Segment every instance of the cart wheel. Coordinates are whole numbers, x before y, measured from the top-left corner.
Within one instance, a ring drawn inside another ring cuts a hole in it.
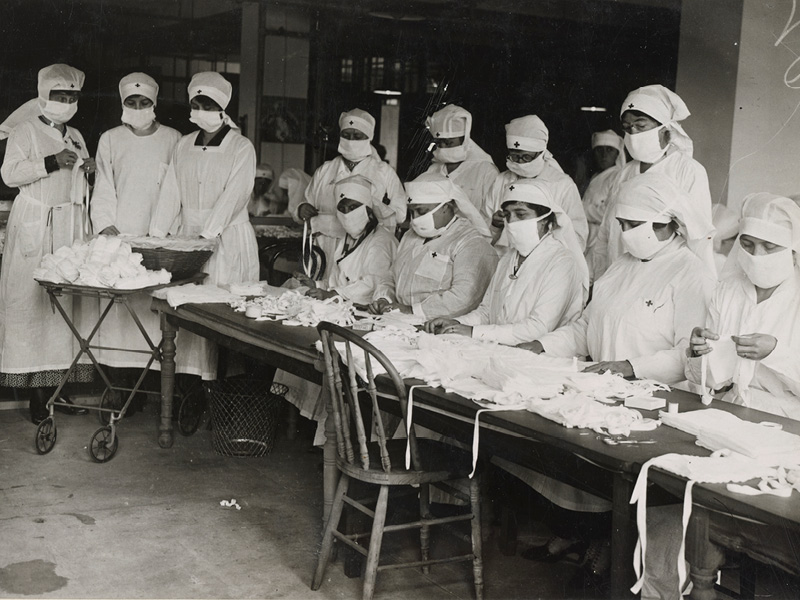
[[[93,435],[90,442],[89,450],[92,457],[96,462],[102,463],[107,462],[113,458],[118,448],[119,442],[119,437],[113,434],[111,427],[101,427]],[[110,441],[113,435],[113,442]]]
[[[199,381],[195,381],[183,392],[178,413],[178,429],[181,434],[185,436],[189,436],[195,433],[200,425],[206,412],[207,404],[203,387]]]
[[[124,404],[123,395],[119,392],[106,387],[101,397],[99,407],[116,411],[120,411]],[[109,425],[110,421],[110,413],[101,411],[98,411],[98,419],[101,425]]]
[[[57,438],[57,430],[53,417],[47,417],[38,425],[35,437],[35,443],[38,454],[42,455],[50,452],[54,446]]]

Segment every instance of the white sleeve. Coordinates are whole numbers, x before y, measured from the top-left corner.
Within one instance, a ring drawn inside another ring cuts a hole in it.
[[[591,301],[577,320],[539,338],[538,340],[544,348],[544,353],[552,356],[569,358],[576,357],[584,357],[588,355],[587,330],[592,308]]]
[[[205,223],[201,236],[208,239],[216,238],[248,204],[254,185],[256,165],[255,149],[248,140],[237,150],[233,167],[228,177],[223,191],[215,203]]]
[[[91,200],[90,213],[94,231],[98,233],[109,227],[116,225],[118,199],[114,179],[112,152],[110,141],[110,136],[107,132],[100,137],[96,157],[96,181]]]
[[[49,175],[45,167],[45,157],[32,156],[34,149],[31,138],[33,132],[29,126],[22,124],[12,130],[8,140],[2,167],[0,171],[3,180],[7,186],[15,188],[32,183]]]

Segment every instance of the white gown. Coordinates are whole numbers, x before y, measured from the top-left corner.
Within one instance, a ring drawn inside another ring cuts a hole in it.
[[[548,354],[561,357],[590,356],[595,361],[629,360],[638,378],[651,378],[671,385],[684,379],[685,354],[692,328],[702,319],[714,288],[715,277],[678,237],[649,261],[638,260],[626,253],[595,284],[593,297],[580,319],[538,339]],[[570,510],[590,512],[602,512],[612,509],[608,501],[526,468],[504,461],[501,465],[558,506]]]
[[[71,191],[73,187],[73,170],[61,169],[47,174],[44,158],[68,148],[83,158],[88,157],[85,141],[76,129],[67,126],[66,135],[36,119],[18,124],[10,135],[1,172],[5,184],[19,189],[10,214],[0,276],[0,374],[19,374],[68,369],[77,352],[78,345],[60,314],[54,311],[46,291],[34,281],[31,274],[40,264],[43,255],[69,244],[82,235],[83,214],[80,205],[71,203]],[[60,298],[61,304],[81,329],[81,298],[65,295]]]
[[[411,306],[414,314],[430,319],[441,316],[448,317],[458,317],[476,308],[480,303],[494,273],[498,260],[496,252],[468,221],[456,216],[441,236],[426,240],[409,230],[401,240],[393,268],[379,284],[374,295],[375,300],[383,298]]]
[[[594,280],[594,254],[599,228],[603,220],[606,210],[606,203],[612,186],[622,167],[618,166],[613,166],[592,177],[583,195],[583,206],[588,224],[588,236],[585,253],[591,279]]]
[[[335,256],[325,284],[326,289],[336,291],[338,295],[357,304],[365,305],[370,303],[381,275],[391,270],[397,250],[398,243],[395,237],[383,227],[378,227],[365,238],[361,244],[344,257],[345,238],[338,240]],[[353,244],[352,237],[346,240]]]
[[[742,405],[747,397],[751,408],[794,419],[800,420],[800,316],[800,303],[797,298],[800,291],[800,273],[796,268],[794,276],[779,286],[767,300],[757,304],[754,286],[741,272],[731,276],[718,284],[709,308],[707,317],[696,324],[705,323],[708,328],[721,336],[740,335],[756,333],[772,335],[778,340],[776,347],[768,356],[758,362],[737,357],[733,388],[724,395],[723,400]],[[685,374],[689,380],[699,384],[701,380],[701,358],[689,358]],[[732,381],[714,382],[716,388],[721,388]],[[744,384],[749,384],[749,390],[742,391]]]
[[[144,235],[148,233],[152,213],[157,203],[161,184],[166,174],[173,151],[182,134],[161,124],[151,136],[137,136],[127,126],[121,125],[105,132],[100,139],[96,156],[97,166],[96,182],[91,202],[91,215],[94,231],[98,233],[113,225],[123,234]],[[97,345],[108,347],[150,350],[126,308],[116,303],[96,335]],[[161,337],[159,315],[150,310],[151,298],[148,294],[138,294],[127,298],[153,343],[157,345]],[[149,359],[148,355],[108,350],[96,350],[100,364],[116,367],[144,367]],[[155,361],[151,368],[160,369],[160,363]]]
[[[448,174],[447,167],[444,163],[434,162],[428,167],[427,172],[447,176],[463,190],[473,204],[479,211],[483,212],[485,202],[499,172],[490,155],[481,149],[474,141],[470,140],[467,149],[467,159],[456,167],[453,171]],[[485,222],[490,223],[491,217]]]
[[[650,261],[641,261],[626,253],[595,283],[592,299],[578,320],[539,339],[547,354],[562,357],[589,356],[595,361],[630,361],[636,377],[654,379],[669,385],[684,381],[684,360],[692,328],[703,321],[715,284],[715,277],[687,247],[681,237],[676,237]]]
[[[390,165],[382,161],[373,149],[373,154],[355,165],[351,172],[340,155],[326,162],[316,170],[305,192],[305,201],[316,208],[319,214],[310,221],[312,231],[316,233],[315,242],[325,253],[327,266],[333,263],[337,240],[345,237],[345,232],[336,216],[338,200],[334,188],[336,182],[352,175],[362,175],[373,184],[373,210],[380,224],[390,232],[394,233],[396,226],[406,220],[407,197],[401,181]],[[295,206],[292,216],[299,221]],[[384,198],[388,198],[389,204],[384,203]]]
[[[715,269],[713,248],[712,204],[706,170],[699,162],[681,152],[671,150],[666,157],[651,166],[647,172],[659,173],[671,177],[689,196],[694,206],[700,210],[703,216],[703,221],[708,224],[707,239],[688,241],[689,247],[698,254],[709,269]],[[621,230],[616,219],[616,200],[620,185],[626,181],[640,174],[640,161],[633,160],[622,167],[610,190],[606,203],[605,215],[598,231],[593,257],[595,279],[599,278],[624,251],[621,240]]]
[[[259,272],[258,254],[255,233],[249,221],[247,206],[254,183],[256,163],[255,151],[250,141],[231,128],[218,146],[204,146],[194,144],[201,132],[192,133],[182,137],[175,148],[159,197],[159,201],[150,224],[150,236],[163,237],[169,232],[185,236],[200,236],[207,239],[219,238],[219,244],[214,254],[202,269],[209,275],[205,283],[215,284],[238,283],[258,280]],[[205,379],[214,379],[216,375],[216,347],[206,340],[184,331],[180,332],[176,360],[177,367],[182,372],[200,375]]]
[[[547,184],[555,202],[559,205],[570,219],[582,249],[586,246],[589,230],[586,216],[577,187],[570,177],[549,164],[545,163],[545,167],[541,174],[534,179]],[[506,187],[521,178],[510,171],[504,171],[498,175],[489,193],[484,209],[484,216],[490,221],[493,213],[500,209]]]
[[[458,318],[459,323],[473,326],[472,338],[513,345],[532,341],[549,332],[578,318],[583,307],[583,288],[580,273],[574,257],[567,248],[549,234],[540,243],[520,266],[515,279],[510,278],[517,261],[518,252],[510,251],[501,258],[495,273],[479,307],[471,312]]]

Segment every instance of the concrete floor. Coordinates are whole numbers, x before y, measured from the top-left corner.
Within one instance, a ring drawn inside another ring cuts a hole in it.
[[[157,448],[157,406],[150,404],[143,412],[124,420],[118,430],[120,442],[116,457],[105,465],[92,462],[86,449],[91,436],[99,426],[95,414],[72,416],[57,414],[58,440],[51,453],[39,457],[33,446],[35,427],[27,420],[27,410],[0,410],[0,597],[85,598],[361,598],[361,580],[345,577],[341,560],[330,565],[320,592],[309,590],[321,531],[321,453],[312,449],[308,430],[292,442],[280,433],[274,451],[264,458],[234,458],[215,455],[207,428],[190,437],[177,436],[172,450]],[[492,537],[484,545],[486,598],[600,598],[598,590],[584,587],[574,564],[544,565],[501,555]],[[435,566],[427,576],[414,569],[380,573],[375,597],[387,600],[415,598],[473,599],[471,568],[468,563]],[[539,525],[526,523],[520,533],[520,548],[546,540],[547,532]],[[412,538],[385,543],[386,552],[397,555],[414,553]],[[242,510],[220,506],[221,500],[236,499]]]

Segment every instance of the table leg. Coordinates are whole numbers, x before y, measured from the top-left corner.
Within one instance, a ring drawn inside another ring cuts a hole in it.
[[[333,503],[333,499],[338,483],[339,476],[336,464],[336,432],[333,417],[333,413],[331,395],[327,383],[324,383],[322,390],[324,403],[327,413],[325,424],[325,432],[326,440],[323,447],[323,487],[324,499],[323,522],[327,522],[328,517]]]
[[[162,334],[161,357],[161,417],[159,431],[159,447],[164,448],[170,448],[173,444],[173,427],[172,423],[174,387],[175,383],[175,358],[176,350],[175,339],[178,328],[169,321],[168,316],[161,312],[160,321]]]
[[[610,598],[633,598],[630,588],[635,582],[635,574],[633,568],[633,554],[637,536],[635,513],[635,506],[629,503],[633,487],[633,482],[623,474],[614,474],[612,504],[612,526],[611,549],[612,561],[610,579]]]
[[[709,532],[709,512],[704,508],[694,505],[687,530],[686,543],[686,558],[690,565],[690,578],[693,584],[692,592],[690,597],[694,600],[714,600],[717,596],[714,586],[718,570],[724,561],[724,555],[721,549],[710,541]]]

